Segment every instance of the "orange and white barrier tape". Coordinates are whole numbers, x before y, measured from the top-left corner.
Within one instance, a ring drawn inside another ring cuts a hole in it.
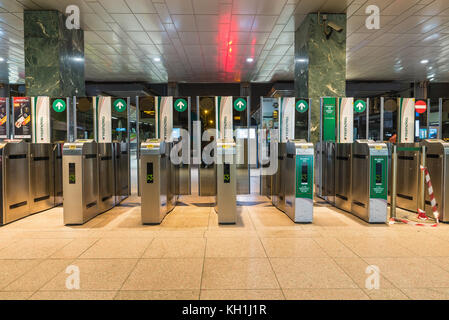
[[[395,222],[399,222],[413,225],[423,227],[437,227],[439,223],[439,214],[437,205],[433,190],[433,189],[429,172],[426,167],[420,166],[421,171],[424,171],[425,175],[425,180],[428,188],[428,192],[431,204],[432,210],[436,223],[432,224],[427,224],[411,221],[406,219],[396,218],[390,218],[390,224],[394,224]],[[418,209],[418,220],[429,220],[424,210]]]

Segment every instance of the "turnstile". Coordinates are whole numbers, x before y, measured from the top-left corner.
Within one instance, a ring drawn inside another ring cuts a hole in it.
[[[313,220],[313,204],[314,168],[314,148],[312,143],[308,143],[304,140],[292,140],[286,143],[286,151],[287,155],[283,172],[282,172],[285,196],[284,212],[296,223],[311,223]]]
[[[324,142],[320,144],[321,150],[320,155],[319,186],[319,191],[318,195],[325,200],[331,204],[335,204],[335,164],[336,142]]]
[[[129,165],[128,152],[129,154],[128,146],[126,142],[115,142],[111,144],[113,148],[114,166],[114,187],[115,201],[115,205],[117,205],[129,196]]]
[[[98,193],[98,208],[99,212],[104,212],[114,207],[115,201],[114,192],[115,194],[115,185],[114,180],[115,174],[118,174],[118,171],[114,172],[114,167],[113,154],[112,143],[98,143],[98,176],[99,174],[98,183],[99,188]]]
[[[397,188],[396,199],[397,207],[416,212],[418,207],[420,172],[420,157],[421,155],[419,145],[418,143],[404,143],[397,145]]]
[[[449,143],[442,140],[434,139],[428,139],[421,142],[426,148],[426,166],[428,169],[432,184],[435,198],[438,208],[439,216],[439,220],[443,222],[449,222],[449,147]],[[426,191],[425,206],[427,215],[433,218],[432,208],[427,188],[426,186]]]
[[[1,204],[0,224],[3,225],[24,217],[30,214],[29,172],[28,149],[28,144],[22,140],[6,140],[0,143],[1,177]]]
[[[236,153],[236,145],[234,142],[224,141],[217,141],[217,150],[215,159],[217,191],[215,205],[215,211],[217,212],[219,224],[236,224],[237,208],[237,202],[236,198],[237,194]]]
[[[63,143],[54,143],[53,146],[53,167],[54,171],[53,175],[54,179],[54,190],[53,194],[55,206],[62,205],[63,203],[63,183],[62,174],[63,170],[62,159]]]
[[[30,213],[36,213],[53,208],[55,204],[54,197],[54,171],[53,144],[29,143],[29,162],[30,170],[29,168],[30,180]]]
[[[174,207],[174,205],[170,190],[171,178],[169,154],[169,144],[161,140],[152,140],[141,143],[140,150],[140,179],[141,201],[141,216],[143,224],[160,224],[164,218]]]
[[[340,209],[350,212],[351,211],[352,197],[352,191],[351,187],[352,183],[352,143],[336,143],[335,166],[335,206]]]
[[[272,200],[272,204],[281,211],[285,211],[285,182],[286,169],[287,147],[287,143],[278,143],[277,150],[278,153],[277,162],[278,167],[275,174],[272,177],[272,194],[271,198]]]
[[[82,224],[99,214],[98,191],[98,144],[93,140],[77,140],[72,143],[65,143],[63,149],[63,188],[64,200],[63,204],[64,212],[64,224]]]
[[[351,213],[370,223],[385,223],[387,219],[388,174],[388,152],[386,144],[382,143],[378,143],[370,140],[358,140],[353,144],[352,197]]]

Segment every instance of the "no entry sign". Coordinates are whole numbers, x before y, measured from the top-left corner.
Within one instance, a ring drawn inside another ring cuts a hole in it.
[[[427,108],[427,103],[425,101],[421,100],[417,101],[416,100],[415,107],[415,111],[420,114],[421,114],[425,112]]]

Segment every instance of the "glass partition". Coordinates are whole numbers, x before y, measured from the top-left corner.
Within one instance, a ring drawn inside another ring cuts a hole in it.
[[[398,131],[397,125],[398,117],[398,99],[390,97],[385,97],[383,107],[384,112],[383,115],[383,134],[382,141],[390,141],[390,139],[394,139],[393,135],[397,135]]]
[[[93,97],[76,97],[75,111],[76,113],[76,132],[75,139],[94,139],[94,125],[93,102]]]
[[[370,98],[369,115],[369,126],[368,139],[370,139],[375,141],[379,141],[380,139],[381,125],[381,98],[379,97],[373,97],[375,98]]]

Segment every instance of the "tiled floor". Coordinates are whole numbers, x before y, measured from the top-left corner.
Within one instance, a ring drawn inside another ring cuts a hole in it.
[[[120,206],[93,219],[82,226],[63,226],[63,210],[58,208],[34,215],[0,228],[0,299],[449,299],[449,225],[441,225],[436,228],[421,228],[409,225],[369,225],[353,216],[326,205],[320,201],[316,202],[314,223],[307,225],[294,224],[286,215],[271,206],[267,198],[255,196],[238,198],[240,203],[238,223],[233,226],[218,226],[216,213],[210,205],[213,199],[190,196],[180,198],[181,205],[168,215],[160,226],[141,226],[139,199],[133,196]],[[80,290],[67,290],[66,282],[70,274],[65,272],[68,266],[77,266],[80,271]],[[381,273],[379,289],[366,289],[367,278],[372,274],[366,272],[368,266],[377,266]]]

